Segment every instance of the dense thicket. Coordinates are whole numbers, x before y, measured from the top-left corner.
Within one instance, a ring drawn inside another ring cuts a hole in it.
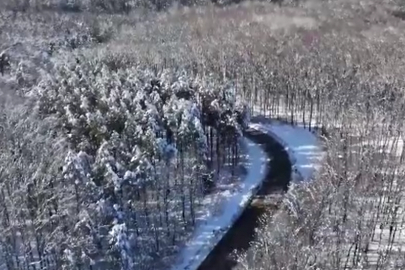
[[[31,88],[25,88],[25,94],[28,98],[27,107],[32,115],[20,122],[16,119],[5,119],[1,122],[11,125],[9,129],[2,129],[2,143],[18,142],[1,149],[10,164],[2,166],[2,232],[1,253],[7,269],[89,269],[90,265],[112,269],[147,269],[165,265],[165,261],[156,259],[169,257],[188,235],[199,217],[199,205],[204,195],[209,193],[224,166],[230,171],[235,170],[238,163],[239,149],[239,139],[247,122],[247,111],[243,103],[238,102],[232,85],[216,85],[206,77],[204,81],[182,70],[152,70],[136,67],[121,69],[110,69],[103,61],[91,60],[78,56],[74,61],[55,62],[50,72],[43,75],[38,84]],[[27,151],[27,157],[14,151]],[[25,177],[15,175],[20,169]],[[27,146],[17,145],[30,140]],[[27,132],[32,132],[34,137],[30,138]],[[12,161],[17,157],[22,163]],[[41,141],[46,145],[41,150]],[[50,128],[44,123],[52,123]]]
[[[174,5],[187,6],[197,6],[202,4],[213,3],[217,4],[235,3],[241,1],[219,1],[215,0],[211,1],[203,0],[130,0],[12,0],[14,1],[6,0],[2,3],[2,7],[17,12],[25,12],[33,10],[50,10],[66,12],[85,12],[89,11],[93,13],[118,13],[127,14],[134,11],[140,11],[147,12],[151,10],[160,11],[167,10]]]

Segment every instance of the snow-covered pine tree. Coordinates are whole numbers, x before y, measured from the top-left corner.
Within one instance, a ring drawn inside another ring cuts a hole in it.
[[[65,245],[66,257],[78,265],[114,264],[118,262],[124,268],[130,263],[122,256],[123,252],[132,258],[137,267],[159,263],[155,258],[170,254],[195,224],[198,205],[207,190],[207,176],[220,171],[232,160],[231,155],[238,156],[237,144],[244,128],[246,109],[237,102],[232,86],[225,85],[214,76],[208,76],[203,80],[192,76],[185,70],[151,70],[138,67],[112,69],[99,59],[88,59],[78,55],[76,61],[55,62],[52,72],[28,93],[31,101],[35,106],[34,113],[40,119],[54,118],[59,133],[65,137],[71,150],[64,173],[68,187],[60,201],[70,213],[74,213],[77,218],[68,221],[66,229],[71,231]],[[120,249],[119,256],[108,256],[114,253],[112,247],[122,247],[107,244],[112,238],[115,244],[125,238],[129,241],[129,249]],[[122,214],[122,221],[117,223],[115,205]],[[211,181],[211,188],[216,183]]]

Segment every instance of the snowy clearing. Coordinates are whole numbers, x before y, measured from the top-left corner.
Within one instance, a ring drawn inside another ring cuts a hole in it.
[[[238,189],[235,191],[226,190],[216,195],[225,198],[219,215],[215,215],[211,212],[207,212],[204,224],[197,226],[192,238],[188,241],[180,253],[178,261],[172,268],[172,270],[193,270],[198,268],[199,266],[242,213],[245,208],[248,204],[257,187],[264,178],[266,172],[267,157],[261,147],[245,137],[245,142],[247,146],[248,152],[247,174],[245,180],[240,183]],[[205,200],[210,200],[210,197]]]
[[[292,181],[310,181],[315,170],[318,170],[320,166],[320,162],[324,155],[324,152],[320,141],[315,134],[304,128],[299,126],[293,126],[274,121],[267,121],[269,122],[251,123],[250,128],[256,129],[268,134],[274,138],[285,147],[293,166],[294,175]]]

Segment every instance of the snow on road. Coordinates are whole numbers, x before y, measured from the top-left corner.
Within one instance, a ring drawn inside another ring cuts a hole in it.
[[[237,191],[233,192],[226,190],[216,196],[221,196],[226,197],[219,215],[212,215],[212,213],[208,213],[204,224],[198,225],[193,235],[181,252],[178,263],[173,266],[171,270],[196,270],[232,225],[242,213],[254,191],[264,178],[266,171],[266,163],[267,157],[261,147],[250,140],[245,138],[248,147],[249,163],[247,175]],[[259,130],[272,136],[285,147],[292,163],[296,169],[296,175],[292,178],[306,181],[310,180],[313,173],[319,166],[319,162],[323,155],[321,144],[316,135],[301,127],[294,127],[289,125],[271,121],[255,123],[250,124],[251,128]]]
[[[242,213],[249,201],[249,199],[253,194],[255,189],[265,177],[266,171],[267,156],[260,146],[245,137],[245,142],[247,145],[248,158],[247,167],[248,171],[244,181],[241,181],[238,189],[233,192],[228,189],[215,196],[222,196],[226,198],[223,203],[222,208],[219,215],[213,215],[210,212],[205,219],[205,223],[197,226],[193,235],[181,252],[179,260],[172,268],[172,270],[196,270],[199,266]]]
[[[318,169],[320,165],[320,160],[323,158],[324,152],[320,141],[315,134],[304,128],[299,126],[293,126],[275,121],[265,121],[267,122],[251,123],[250,128],[256,129],[268,134],[274,138],[285,147],[293,166],[296,171],[293,180],[298,181],[310,181],[314,171]]]

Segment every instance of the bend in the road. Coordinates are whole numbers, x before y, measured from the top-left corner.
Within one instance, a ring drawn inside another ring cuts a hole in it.
[[[245,209],[243,213],[216,246],[200,266],[197,270],[231,270],[237,263],[235,259],[231,256],[234,250],[241,252],[246,251],[255,235],[255,230],[259,225],[259,220],[266,212],[266,208],[250,205]],[[246,131],[245,136],[262,146],[269,158],[267,174],[260,187],[257,193],[258,196],[271,194],[280,190],[287,191],[291,176],[291,162],[287,153],[282,145],[269,135],[254,129],[250,129]]]

